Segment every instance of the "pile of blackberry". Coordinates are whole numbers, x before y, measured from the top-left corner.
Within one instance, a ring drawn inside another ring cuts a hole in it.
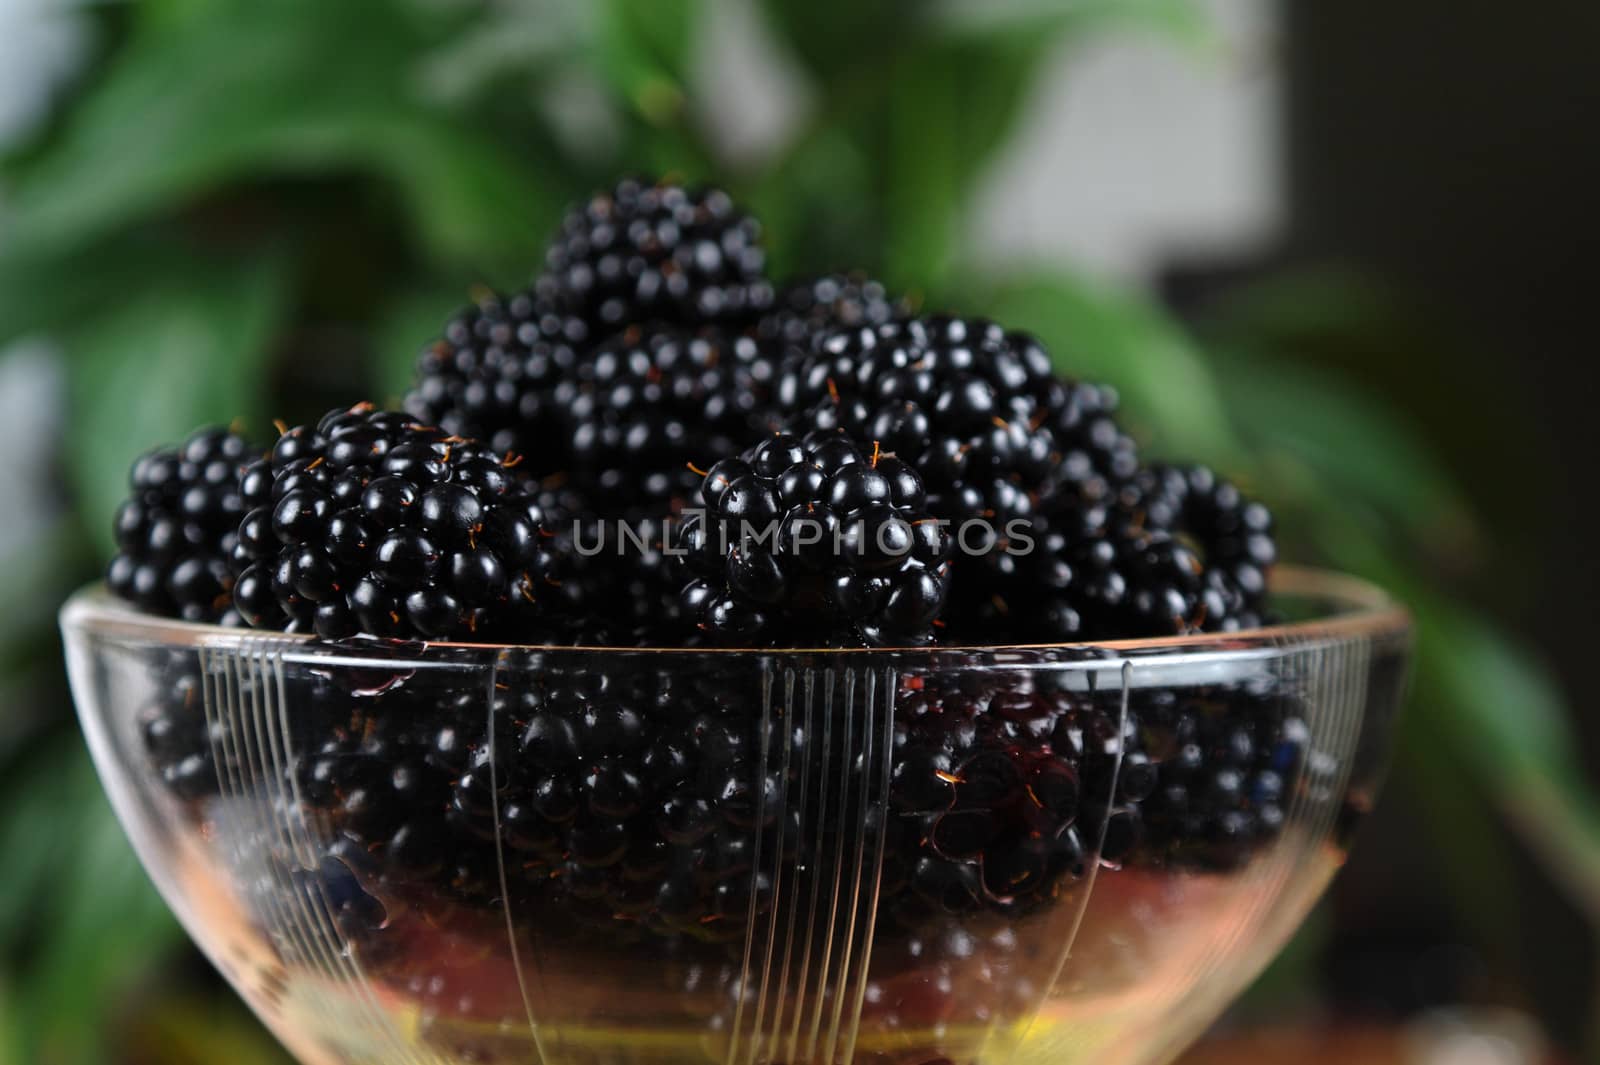
[[[761,724],[779,712],[750,679],[597,657],[583,673],[544,647],[942,648],[1061,643],[1245,629],[1262,624],[1274,544],[1271,513],[1206,468],[1145,463],[1108,387],[1062,378],[1036,338],[983,319],[925,314],[862,274],[832,274],[779,286],[766,276],[758,224],[720,190],[627,180],[568,215],[534,279],[522,292],[481,296],[424,349],[402,413],[359,404],[281,433],[265,456],[231,431],[207,430],[135,464],[107,584],[149,613],[350,641],[396,665],[341,683],[335,670],[295,679],[292,759],[281,781],[331,841],[327,862],[373,894],[349,912],[371,918],[385,898],[449,896],[465,907],[548,907],[548,928],[714,945],[740,941],[769,889],[751,867],[755,843],[787,855],[820,799],[807,774],[829,765],[867,786],[860,721],[787,724],[786,740],[805,754],[788,774],[763,760]],[[1292,678],[1129,694],[1056,686],[1050,671],[930,670],[901,658],[882,887],[888,921],[918,935],[968,913],[1027,913],[1060,896],[1092,863],[1234,869],[1280,831],[1291,788],[1312,786],[1302,694]],[[201,706],[207,679],[191,658],[163,668],[142,727],[154,770],[199,817],[236,769]],[[492,702],[406,663],[418,640],[522,645],[500,663]],[[787,805],[795,824],[755,823],[774,794],[812,795]]]
[[[168,690],[143,723],[148,746],[173,796],[199,806],[231,784],[294,797],[314,825],[334,868],[352,875],[347,934],[381,946],[384,908],[450,905],[500,921],[500,904],[545,934],[691,945],[705,956],[737,960],[751,926],[768,909],[772,874],[804,853],[808,871],[783,889],[802,893],[833,882],[834,832],[857,821],[835,796],[860,795],[868,724],[860,714],[828,719],[828,692],[843,701],[843,681],[821,680],[812,714],[796,714],[784,736],[765,736],[763,721],[783,720],[755,676],[732,675],[716,666],[653,668],[646,659],[544,662],[535,648],[506,659],[491,703],[453,686],[448,674],[416,670],[400,645],[390,663],[374,662],[369,676],[310,671],[289,678],[291,754],[278,781],[263,764],[235,765],[251,748],[204,715],[198,671],[173,662]],[[1074,690],[1047,673],[935,671],[899,677],[881,838],[880,922],[889,933],[916,936],[983,913],[1020,917],[1048,907],[1083,880],[1092,862],[1137,868],[1235,870],[1281,833],[1294,782],[1314,793],[1332,770],[1312,756],[1303,689],[1295,678],[1262,673],[1235,684],[1132,690],[1125,712],[1120,687]]]

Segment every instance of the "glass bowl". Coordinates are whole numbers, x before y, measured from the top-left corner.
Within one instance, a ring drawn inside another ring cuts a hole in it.
[[[1175,1054],[1245,986],[1290,935],[1343,860],[1353,827],[1372,803],[1405,676],[1409,619],[1373,588],[1345,577],[1281,568],[1273,590],[1286,623],[1250,632],[1076,646],[856,651],[678,651],[321,641],[180,623],[134,613],[93,587],[67,603],[61,618],[77,706],[103,782],[147,869],[194,939],[285,1044],[305,1062],[796,1063],[1155,1062]]]

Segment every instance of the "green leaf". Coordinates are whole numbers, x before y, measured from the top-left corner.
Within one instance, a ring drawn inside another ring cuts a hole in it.
[[[928,0],[884,0],[868,3],[851,0],[763,0],[762,8],[780,40],[784,41],[825,86],[850,70],[873,65],[893,49],[902,46],[922,29]]]
[[[1585,912],[1593,928],[1600,932],[1600,802],[1577,756],[1580,747],[1571,727],[1569,709],[1545,668],[1484,619],[1465,608],[1422,601],[1413,606],[1425,635],[1418,664],[1456,720],[1451,732],[1520,837],[1573,902]]]
[[[1430,814],[1445,851],[1458,859],[1454,878],[1473,886],[1461,892],[1483,934],[1493,937],[1492,922],[1505,910],[1506,885],[1476,884],[1484,869],[1504,864],[1466,811],[1473,803],[1456,793],[1467,781],[1480,788],[1554,880],[1600,933],[1600,800],[1579,763],[1570,710],[1542,665],[1485,617],[1442,593],[1348,519],[1346,508],[1327,504],[1339,496],[1330,486],[1308,493],[1323,503],[1314,519],[1326,561],[1377,583],[1411,611],[1415,620],[1417,696],[1410,700],[1399,727],[1413,758],[1407,773],[1418,776],[1415,790]],[[1438,759],[1461,765],[1463,772],[1453,772]]]
[[[372,394],[386,401],[401,398],[414,382],[418,357],[424,345],[436,338],[449,318],[469,303],[469,293],[450,285],[438,284],[408,289],[395,297],[382,312],[374,332],[376,354]]]
[[[91,256],[57,248],[31,249],[0,239],[0,345],[30,333],[49,332],[78,321],[138,286],[143,279],[181,264],[187,255],[173,244],[138,236],[102,243]]]
[[[1051,351],[1059,370],[1072,377],[1110,383],[1118,388],[1130,425],[1160,428],[1153,443],[1155,452],[1214,463],[1227,470],[1244,465],[1242,451],[1228,419],[1220,385],[1203,354],[1182,329],[1142,298],[1061,272],[1034,274],[1003,283],[976,308],[1010,326],[1037,334]]]
[[[902,289],[944,285],[957,258],[972,193],[996,151],[1014,130],[1038,71],[1047,41],[1039,39],[975,42],[951,38],[928,41],[885,54],[870,67],[830,86],[817,122],[770,167],[762,182],[769,207],[774,200],[794,221],[774,217],[769,227],[781,242],[792,230],[795,249],[780,246],[778,259],[803,263],[808,270],[866,267]]]
[[[747,200],[762,222],[770,271],[776,278],[854,269],[882,275],[882,219],[875,210],[876,184],[869,152],[837,125],[823,122],[789,149],[781,163],[762,175]]]
[[[696,26],[702,10],[698,0],[599,0],[600,19],[597,61],[609,80],[642,116],[657,124],[675,123],[682,113]]]
[[[431,108],[424,98],[422,35],[390,5],[373,0],[343,0],[335,5],[293,0],[268,5],[222,0],[179,18],[145,22],[70,118],[61,140],[23,173],[8,206],[5,242],[24,263],[48,258],[144,219],[181,208],[189,198],[238,178],[364,170],[399,185],[428,249],[445,260],[484,269],[515,260],[526,270],[566,195],[550,188],[548,160],[537,167],[462,117]]]
[[[1481,419],[1463,416],[1463,411],[1497,410],[1502,418],[1518,418],[1519,398],[1492,375],[1461,372],[1464,366],[1487,364],[1493,358],[1482,350],[1484,341],[1429,307],[1427,299],[1398,286],[1338,269],[1318,268],[1278,274],[1229,295],[1208,311],[1200,335],[1220,349],[1260,359],[1268,367],[1315,365],[1347,374],[1347,380],[1365,391],[1356,400],[1381,399],[1398,411],[1404,423],[1429,442],[1437,468],[1447,464],[1454,473],[1457,490],[1487,512],[1503,494],[1497,487],[1514,477],[1531,494],[1558,490],[1530,433],[1521,447],[1501,434],[1484,433]],[[1501,529],[1497,550],[1510,557],[1532,545],[1515,542],[1515,530]],[[1426,524],[1425,506],[1412,506],[1409,525]]]
[[[879,4],[768,0],[766,7],[773,24],[818,75],[820,100],[815,122],[773,166],[765,184],[793,183],[792,172],[823,173],[819,160],[840,154],[841,132],[864,162],[864,175],[849,167],[834,179],[830,195],[815,195],[803,215],[807,243],[819,226],[827,249],[833,230],[855,231],[854,245],[882,244],[846,263],[869,267],[899,288],[944,287],[961,249],[971,198],[986,169],[1016,129],[1044,63],[1061,43],[1122,22],[1194,34],[1193,12],[1183,0],[1146,0],[1011,4],[994,17],[979,3],[906,2]],[[779,258],[838,268],[845,264],[814,253],[793,257],[781,248]],[[869,220],[830,226],[829,216],[853,212]]]
[[[485,10],[458,32],[431,49],[424,60],[420,76],[429,96],[454,105],[465,104],[511,86],[526,87],[530,78],[538,79],[552,72],[566,72],[593,54],[599,18],[593,6],[552,0],[514,0]]]
[[[423,241],[437,261],[469,267],[477,278],[504,284],[523,281],[539,264],[540,254],[573,191],[554,168],[532,166],[477,131],[447,119],[415,114],[370,124],[361,135],[374,165],[400,187]]]
[[[0,824],[0,845],[7,856],[7,891],[0,894],[0,941],[12,944],[24,932],[32,946],[27,980],[13,988],[22,1043],[31,1049],[16,1060],[90,1063],[105,1060],[99,1043],[116,1002],[115,992],[183,941],[180,930],[139,865],[102,792],[81,741],[76,735],[40,748],[8,784]]]
[[[102,552],[109,552],[111,520],[117,504],[125,494],[127,470],[136,456],[153,446],[168,443],[203,424],[227,424],[239,418],[258,436],[265,436],[262,412],[270,342],[284,306],[287,260],[274,254],[254,263],[216,264],[193,261],[184,273],[156,276],[147,286],[128,292],[120,304],[109,306],[68,339],[69,397],[73,424],[93,427],[93,431],[71,435],[68,446],[69,470],[81,501],[80,513]]]
[[[1241,432],[1262,452],[1292,454],[1319,472],[1327,480],[1327,490],[1341,498],[1360,500],[1376,509],[1387,522],[1402,529],[1414,543],[1438,551],[1466,552],[1477,537],[1470,508],[1451,477],[1412,428],[1377,397],[1356,393],[1339,375],[1282,359],[1228,359],[1225,364],[1228,405]]]
[[[886,279],[903,287],[915,284],[938,286],[947,279],[959,247],[970,196],[989,161],[1015,128],[1044,54],[1038,39],[1003,44],[948,40],[899,58],[888,69],[887,111],[879,122],[867,111],[859,130],[864,144],[882,144],[883,213],[887,246]]]
[[[375,17],[383,8],[365,0],[323,5],[301,0],[266,5],[220,0],[180,18],[144,22],[77,108],[59,142],[22,176],[9,203],[11,241],[33,248],[69,246],[118,227],[247,167],[285,171],[325,168],[349,158],[351,114],[379,115],[404,99],[405,43],[393,35],[394,20]]]
[[[937,0],[932,4],[934,21],[941,32],[968,35],[1009,34],[1064,34],[1075,37],[1122,27],[1154,30],[1187,45],[1209,43],[1214,39],[1212,23],[1193,0]]]
[[[0,971],[0,1060],[11,1061],[22,1061],[24,1052],[22,1024],[17,1011],[16,995],[5,974]]]

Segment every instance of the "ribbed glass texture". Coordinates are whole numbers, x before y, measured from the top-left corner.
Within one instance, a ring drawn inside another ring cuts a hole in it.
[[[306,1063],[996,1063],[1135,1065],[1169,1059],[1244,987],[1289,936],[1342,862],[1353,826],[1372,804],[1406,671],[1408,619],[1370,588],[1343,578],[1285,570],[1277,583],[1279,606],[1298,621],[1251,633],[1072,647],[806,652],[597,650],[313,641],[180,624],[133,614],[92,589],[67,604],[62,617],[75,699],[103,781],[147,869],[195,940],[284,1043]]]

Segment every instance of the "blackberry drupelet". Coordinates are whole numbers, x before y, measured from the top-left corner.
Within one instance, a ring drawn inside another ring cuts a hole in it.
[[[555,402],[568,422],[573,485],[593,502],[597,512],[607,517],[642,508],[664,517],[674,499],[680,503],[696,490],[701,478],[690,471],[689,463],[730,452],[764,426],[765,362],[755,340],[718,329],[690,329],[658,324],[629,327],[606,344],[555,389]]]
[[[591,345],[588,325],[581,319],[560,312],[549,302],[525,291],[506,297],[488,294],[447,322],[441,337],[425,348],[418,360],[416,384],[404,401],[405,410],[424,424],[439,426],[448,433],[482,440],[500,454],[516,453],[526,457],[525,475],[541,476],[565,469],[570,459],[568,434],[552,395],[557,383],[571,375]]]
[[[714,464],[704,478],[699,497],[704,508],[687,514],[677,533],[687,566],[694,577],[682,590],[683,617],[719,643],[750,645],[914,645],[928,643],[948,588],[948,536],[927,509],[921,480],[909,465],[874,445],[867,449],[842,431],[817,430],[803,438],[777,433],[742,453]]]
[[[602,336],[631,323],[660,319],[685,324],[737,321],[753,317],[771,305],[771,288],[763,274],[765,262],[758,223],[738,208],[726,192],[713,188],[691,190],[668,182],[653,183],[629,179],[568,212],[547,255],[547,271],[537,289],[563,311],[587,321],[595,336]]]
[[[154,450],[136,461],[130,473],[130,496],[118,507],[114,528],[118,550],[107,571],[109,590],[148,612],[199,622],[239,623],[231,601],[235,573],[230,560],[243,506],[240,488],[241,471],[253,456],[251,446],[238,434],[219,428],[206,428],[193,433],[180,447]]]
[[[236,582],[236,603],[253,626],[310,631],[330,640],[365,633],[376,636],[433,639],[519,635],[560,618],[571,606],[560,585],[558,543],[534,494],[516,480],[507,463],[482,445],[417,423],[403,413],[376,411],[366,404],[328,413],[318,424],[286,430],[272,450],[269,501],[248,513],[239,528],[240,554],[252,561]],[[245,475],[255,499],[266,484],[260,470]]]

